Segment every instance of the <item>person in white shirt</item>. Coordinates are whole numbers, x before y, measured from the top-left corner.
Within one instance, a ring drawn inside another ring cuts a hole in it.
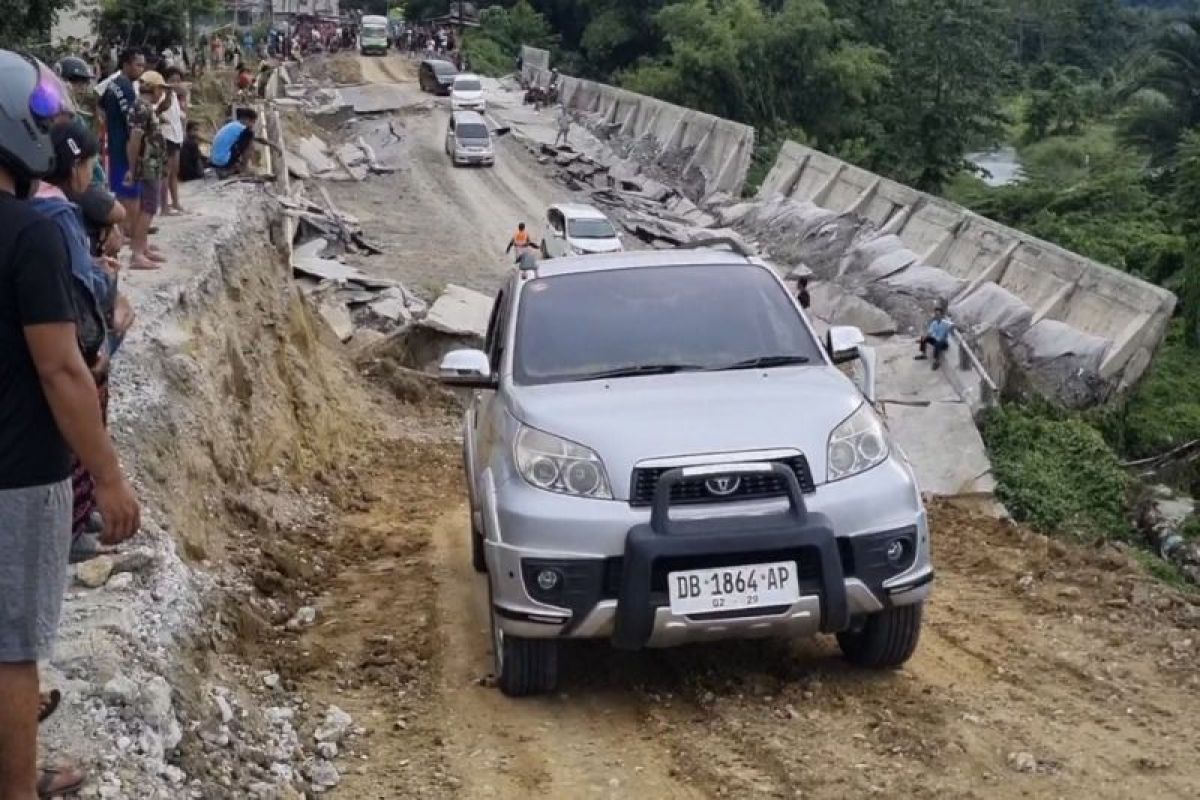
[[[180,203],[179,192],[179,177],[180,155],[185,133],[186,111],[186,90],[181,70],[177,67],[168,67],[164,76],[168,85],[164,107],[160,107],[159,114],[162,134],[166,143],[167,155],[166,175],[162,185],[162,205],[165,216],[177,216],[186,212]]]

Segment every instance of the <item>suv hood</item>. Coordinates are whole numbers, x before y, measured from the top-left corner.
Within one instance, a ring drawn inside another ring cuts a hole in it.
[[[592,254],[609,253],[621,251],[623,247],[619,238],[596,239],[592,238],[568,238],[567,243],[572,247],[584,253]]]
[[[478,102],[483,100],[483,91],[474,91],[452,90],[452,99],[463,102]]]
[[[627,499],[633,467],[642,460],[657,458],[795,447],[807,457],[816,483],[825,483],[827,442],[831,431],[864,401],[856,386],[836,368],[818,365],[764,370],[693,373],[520,387],[514,387],[512,412],[525,424],[592,448],[603,459],[616,498]]]

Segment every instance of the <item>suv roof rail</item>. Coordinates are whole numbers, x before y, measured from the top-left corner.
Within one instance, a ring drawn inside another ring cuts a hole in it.
[[[748,259],[753,257],[754,253],[747,249],[745,245],[738,241],[730,237],[715,237],[690,241],[679,244],[676,249],[686,250],[695,249],[700,249],[721,246],[727,246],[737,254]]]

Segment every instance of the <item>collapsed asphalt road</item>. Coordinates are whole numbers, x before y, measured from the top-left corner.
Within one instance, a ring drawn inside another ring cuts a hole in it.
[[[337,702],[367,729],[357,762],[342,765],[338,797],[858,797],[1200,797],[1199,734],[1192,723],[1200,711],[1200,607],[1197,600],[1156,584],[1119,548],[1088,549],[1057,542],[944,503],[931,509],[937,579],[918,655],[898,673],[865,673],[845,666],[831,642],[742,643],[622,655],[599,643],[570,649],[562,694],[537,700],[511,701],[490,686],[485,583],[471,571],[454,420],[426,407],[427,417],[404,422],[407,445],[382,449],[360,473],[362,499],[333,522],[328,545],[339,567],[315,603],[325,621],[270,658],[315,701]],[[449,112],[441,102],[397,114],[411,158],[399,173],[328,187],[339,208],[356,216],[386,253],[363,261],[374,272],[431,293],[450,281],[490,292],[510,265],[501,251],[518,219],[538,224],[548,204],[568,197],[519,143],[501,141],[495,170],[452,169],[441,148]],[[412,65],[398,57],[361,60],[369,81],[399,83],[417,96]],[[384,418],[415,413],[408,406],[383,409]]]

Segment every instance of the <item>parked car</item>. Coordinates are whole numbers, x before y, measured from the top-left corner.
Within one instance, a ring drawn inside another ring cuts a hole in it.
[[[589,205],[564,203],[553,205],[548,209],[546,230],[542,243],[542,255],[546,258],[557,258],[565,256],[619,252],[625,249],[614,226],[601,211]]]
[[[418,69],[418,79],[421,90],[440,96],[448,96],[458,71],[452,63],[438,59],[427,59],[422,61]]]
[[[495,165],[495,151],[486,122],[478,112],[472,111],[452,111],[445,139],[445,149],[455,166],[471,164]]]
[[[451,87],[450,95],[452,110],[474,110],[483,113],[486,109],[486,101],[481,80],[478,75],[464,73],[456,76]]]
[[[703,241],[680,248],[549,260],[527,274],[515,270],[496,297],[483,350],[454,351],[441,362],[441,376],[448,385],[475,389],[462,428],[474,568],[486,572],[496,673],[501,691],[514,696],[552,691],[557,683],[559,647],[570,639],[605,638],[618,648],[666,647],[725,638],[835,636],[847,660],[864,667],[893,667],[908,660],[918,643],[923,605],[933,582],[926,514],[912,469],[874,409],[873,356],[858,328],[832,327],[822,341],[775,271],[736,246],[731,253]],[[861,358],[863,385],[856,385],[837,366]]]

